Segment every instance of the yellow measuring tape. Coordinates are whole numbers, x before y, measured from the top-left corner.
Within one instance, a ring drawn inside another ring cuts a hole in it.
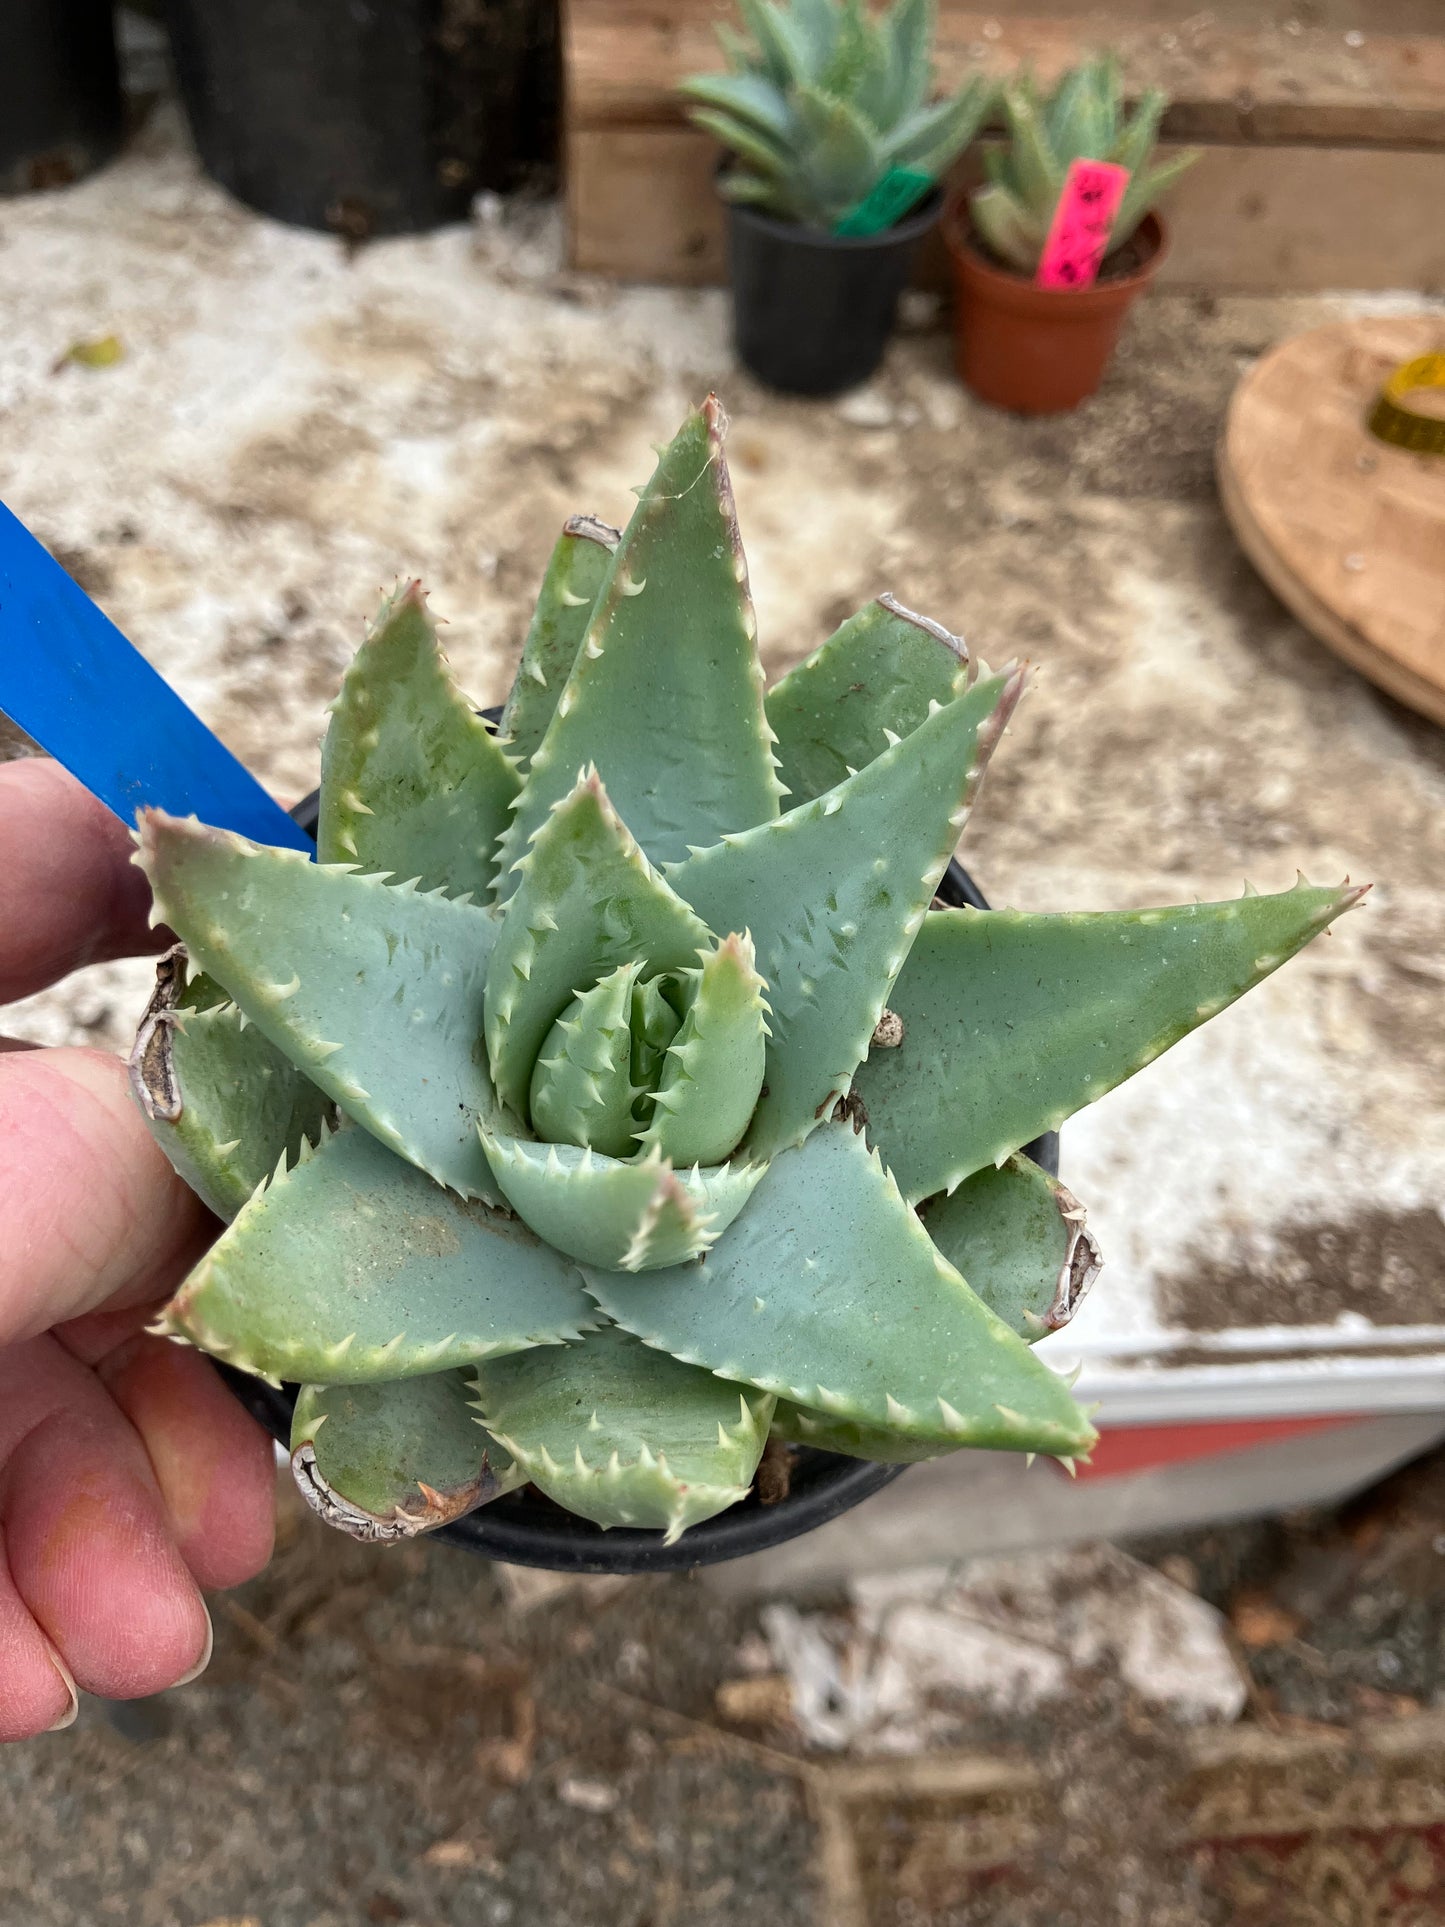
[[[1445,417],[1417,412],[1405,405],[1405,398],[1415,391],[1426,388],[1445,389],[1445,352],[1422,355],[1404,363],[1392,373],[1374,404],[1367,423],[1370,433],[1391,444],[1418,453],[1445,454]]]

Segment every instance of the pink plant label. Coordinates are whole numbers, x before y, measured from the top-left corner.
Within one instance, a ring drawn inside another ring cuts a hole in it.
[[[1035,278],[1037,286],[1053,288],[1087,288],[1095,283],[1106,252],[1112,227],[1129,181],[1129,170],[1115,163],[1078,158],[1070,164]]]

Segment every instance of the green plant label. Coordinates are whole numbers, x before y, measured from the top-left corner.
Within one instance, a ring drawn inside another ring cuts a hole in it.
[[[869,193],[835,223],[834,233],[840,236],[861,237],[879,233],[895,223],[914,206],[933,184],[931,176],[912,168],[896,167],[884,174]]]

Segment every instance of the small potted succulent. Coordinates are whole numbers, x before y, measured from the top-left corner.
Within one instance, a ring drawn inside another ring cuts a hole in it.
[[[934,0],[900,0],[876,17],[858,0],[739,0],[751,40],[720,26],[729,72],[694,76],[681,84],[694,123],[717,136],[729,155],[719,174],[719,190],[728,205],[730,272],[737,353],[748,370],[779,390],[808,395],[833,394],[867,379],[881,360],[917,244],[941,212],[937,179],[973,137],[993,101],[993,85],[975,76],[954,96],[930,102]]]
[[[1008,142],[983,151],[988,184],[956,200],[945,213],[944,233],[953,264],[956,359],[961,378],[983,401],[1028,414],[1067,411],[1096,391],[1131,306],[1149,285],[1166,248],[1166,231],[1154,207],[1161,194],[1199,157],[1193,150],[1154,162],[1155,137],[1168,97],[1152,88],[1129,115],[1123,110],[1118,59],[1103,54],[1066,73],[1045,99],[1027,74],[1018,75],[1002,92]]]
[[[161,1145],[226,1227],[159,1321],[286,1408],[297,1482],[324,1519],[380,1540],[482,1519],[470,1542],[500,1555],[598,1570],[695,1563],[779,1540],[860,1494],[850,1465],[894,1466],[971,1446],[1077,1457],[1094,1429],[1032,1342],[1067,1321],[1098,1265],[1079,1204],[1022,1151],[1280,965],[1361,893],[1317,888],[1143,912],[1051,916],[941,907],[934,895],[1025,676],[972,664],[958,639],[884,596],[765,692],[715,400],[668,445],[623,535],[587,517],[568,523],[552,560],[499,729],[477,715],[451,682],[418,584],[393,596],[344,677],[323,745],[317,861],[158,811],[142,812],[137,849],[160,919],[178,933],[132,1056],[134,1090]],[[760,1513],[750,1488],[769,1438],[814,1465],[813,1486]],[[817,1483],[844,1482],[820,1512]]]
[[[0,194],[64,186],[103,164],[116,150],[122,137],[123,113],[112,0],[6,0],[0,11]]]

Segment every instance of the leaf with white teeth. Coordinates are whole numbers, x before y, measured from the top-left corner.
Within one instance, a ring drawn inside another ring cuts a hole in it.
[[[322,1519],[362,1541],[383,1542],[408,1538],[445,1525],[525,1483],[526,1474],[481,1425],[472,1407],[473,1388],[469,1371],[455,1370],[421,1377],[364,1385],[303,1385],[294,1412],[290,1440],[291,1468],[299,1490]]]
[[[1020,1153],[996,1169],[991,1166],[974,1174],[951,1195],[932,1198],[920,1210],[921,1219],[934,1244],[988,1306],[1030,1344],[1070,1322],[1102,1266],[1099,1250],[1085,1227],[1085,1212],[1065,1186]]]
[[[969,1441],[962,1439],[950,1445],[929,1437],[914,1437],[885,1425],[863,1424],[813,1410],[780,1398],[776,1405],[770,1430],[773,1437],[789,1443],[883,1464],[914,1464],[967,1448]]]
[[[908,737],[928,716],[932,704],[946,705],[966,690],[973,669],[963,641],[885,594],[846,621],[829,639],[776,683],[766,697],[766,714],[775,734],[779,771],[792,807],[828,791],[883,753],[890,737]]]
[[[524,761],[530,759],[544,735],[572,669],[621,533],[591,516],[569,517],[548,564],[513,684],[498,729],[507,749]]]
[[[701,850],[664,871],[671,886],[715,930],[750,928],[770,1007],[766,1086],[746,1143],[752,1155],[766,1157],[801,1141],[849,1087],[959,835],[989,756],[1021,694],[1023,672],[1009,672],[980,681],[963,697],[930,715],[909,738],[824,795],[771,822]]]
[[[1262,979],[1363,896],[1363,889],[1301,886],[1278,895],[1124,912],[1048,914],[948,909],[928,913],[889,1003],[905,1028],[900,1048],[873,1052],[854,1079],[876,1144],[910,1201],[930,1196],[1003,1159],[1119,1084]]]
[[[662,1530],[671,1544],[686,1527],[713,1516],[746,1495],[767,1435],[774,1400],[750,1387],[726,1384],[714,1376],[649,1350],[621,1331],[604,1328],[542,1361],[535,1356],[487,1361],[475,1373],[477,1411],[492,1434],[505,1445],[531,1480],[558,1504],[604,1527],[625,1526]]]
[[[763,1173],[760,1165],[732,1164],[676,1171],[655,1153],[642,1161],[624,1162],[569,1145],[541,1144],[506,1131],[496,1124],[481,1126],[481,1139],[497,1185],[518,1215],[559,1251],[604,1269],[650,1270],[680,1264],[707,1248],[744,1206]]]
[[[881,1428],[936,1452],[962,1445],[1058,1453],[1087,1451],[1094,1433],[1058,1377],[979,1299],[937,1250],[877,1159],[846,1123],[830,1122],[774,1161],[742,1214],[698,1263],[633,1277],[582,1267],[589,1290],[606,1314],[648,1344],[682,1360],[852,1424]]]
[[[534,1130],[542,1141],[590,1147],[607,1157],[626,1158],[635,1150],[638,1130],[632,1109],[639,1094],[632,1078],[633,1042],[631,1016],[638,975],[643,966],[639,959],[610,971],[589,990],[579,991],[554,1023],[535,1061],[530,1085],[529,1112]]]
[[[323,745],[317,851],[322,863],[356,863],[367,871],[385,873],[485,903],[490,897],[497,839],[505,828],[521,781],[513,760],[451,680],[420,584],[413,580],[388,601],[345,674]]]
[[[177,1171],[216,1215],[229,1221],[282,1159],[295,1163],[303,1144],[320,1140],[334,1114],[330,1100],[283,1056],[202,973],[185,982],[184,947],[177,945],[157,964],[157,988],[141,1024],[130,1060],[130,1085],[151,1130]]]
[[[765,716],[755,624],[722,443],[726,424],[715,398],[709,398],[665,449],[618,546],[568,682],[530,766],[529,779],[504,842],[497,897],[504,900],[517,886],[511,867],[584,764],[596,765],[623,820],[654,863],[684,856],[687,847],[777,816],[779,792]]]
[[[1099,1252],[1084,1224],[1084,1211],[1063,1185],[1019,1153],[997,1170],[990,1167],[966,1181],[952,1196],[931,1198],[920,1213],[922,1223],[938,1250],[967,1281],[974,1293],[1030,1345],[1070,1321],[1101,1267]],[[854,1423],[780,1400],[773,1421],[772,1434],[790,1442],[879,1462],[909,1463],[935,1455],[937,1445],[905,1437],[889,1428]]]
[[[652,1119],[640,1142],[679,1165],[720,1163],[737,1147],[755,1110],[764,1077],[767,1025],[763,983],[754,966],[754,951],[750,938],[733,933],[705,958],[700,972],[688,973],[689,1000],[685,1015],[665,1055],[653,1101]]]
[[[162,1314],[160,1329],[187,1337],[215,1357],[270,1377],[328,1384],[377,1382],[433,1373],[493,1355],[571,1341],[598,1323],[573,1264],[512,1218],[455,1198],[358,1129],[347,1129],[256,1193],[194,1270]]]
[[[491,953],[485,988],[485,1038],[498,1096],[520,1118],[525,1112],[533,1069],[553,1024],[575,995],[617,967],[635,962],[646,965],[648,975],[696,965],[699,949],[712,948],[712,934],[650,865],[613,808],[597,772],[588,770],[547,816],[522,863],[520,880]]]
[[[149,810],[143,813],[137,860],[150,879],[159,915],[184,939],[192,958],[223,987],[260,1032],[344,1111],[400,1156],[467,1196],[487,1190],[488,1180],[476,1136],[476,1120],[494,1101],[480,1045],[486,963],[497,927],[490,911],[436,894],[425,895],[338,867],[313,865],[302,854],[256,845],[229,833]]]

